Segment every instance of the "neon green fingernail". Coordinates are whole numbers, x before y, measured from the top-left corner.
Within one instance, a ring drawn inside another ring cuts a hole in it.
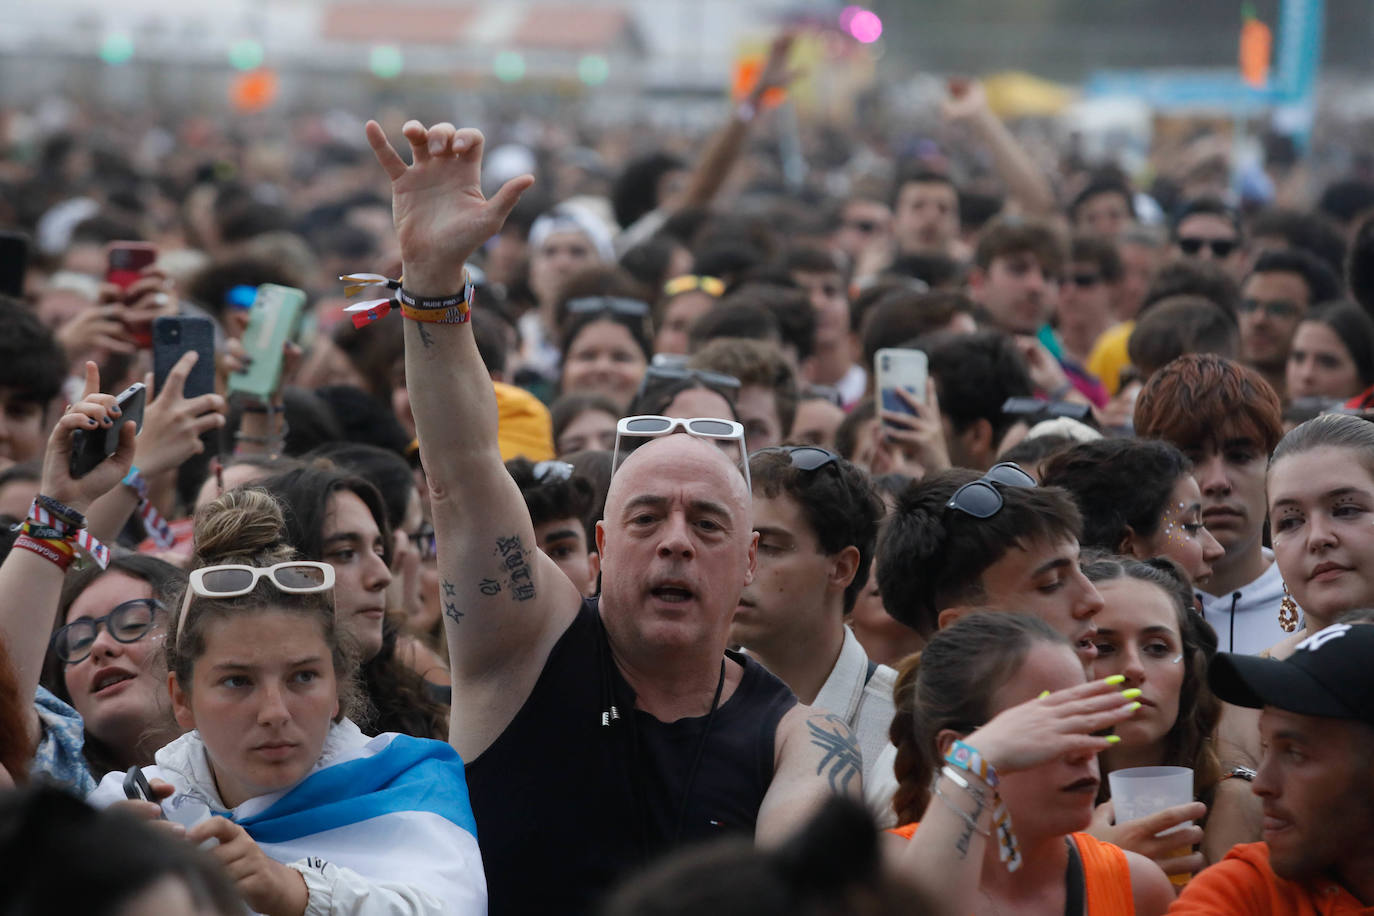
[[[1049,696],[1051,691],[1046,690],[1038,695],[1037,699],[1042,699]]]
[[[1103,679],[1103,682],[1108,685],[1115,685],[1124,683],[1125,679],[1124,675],[1117,674],[1107,677]]]
[[[1120,743],[1121,739],[1120,736],[1112,734],[1114,735],[1108,735],[1105,740],[1110,744],[1115,744]]]
[[[1130,700],[1134,699],[1142,695],[1142,690],[1138,688],[1131,688],[1120,692],[1124,699]]]
[[[1131,703],[1129,708],[1132,712],[1138,709],[1143,705],[1137,701],[1132,703]]]

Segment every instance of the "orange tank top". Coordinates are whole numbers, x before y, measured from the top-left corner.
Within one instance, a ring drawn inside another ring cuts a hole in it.
[[[1134,916],[1134,905],[1129,864],[1123,851],[1115,845],[1101,841],[1085,833],[1073,833],[1072,837],[1082,863],[1085,887],[1085,908],[1087,916]],[[912,823],[890,830],[895,834],[910,839],[920,824]]]

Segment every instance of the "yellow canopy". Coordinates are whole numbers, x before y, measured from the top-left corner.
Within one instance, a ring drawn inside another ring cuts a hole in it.
[[[1077,92],[1071,88],[1023,72],[1007,71],[985,77],[982,81],[989,104],[993,112],[1004,118],[1035,117],[1047,117],[1059,114],[1077,98]]]

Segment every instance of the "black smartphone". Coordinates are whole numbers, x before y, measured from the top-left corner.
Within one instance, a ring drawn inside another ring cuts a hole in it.
[[[26,236],[21,233],[9,232],[0,232],[0,295],[22,298],[24,291],[28,257],[29,244]]]
[[[214,336],[214,324],[209,318],[194,316],[162,316],[152,322],[152,345],[154,369],[154,391],[158,396],[164,390],[166,379],[178,360],[189,350],[199,353],[199,358],[187,377],[184,387],[184,397],[188,399],[211,393],[215,391]]]
[[[123,789],[127,799],[155,802],[153,791],[140,766],[136,765],[130,767],[127,771],[123,781]]]
[[[137,429],[141,428],[146,395],[146,386],[142,383],[135,383],[116,397],[116,403],[123,412],[107,430],[76,430],[72,436],[72,448],[69,470],[72,479],[83,477],[116,451],[118,447],[120,431],[126,422],[133,422]]]

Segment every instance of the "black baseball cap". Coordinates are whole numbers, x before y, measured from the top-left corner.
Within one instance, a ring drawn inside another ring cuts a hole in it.
[[[1289,658],[1282,660],[1230,653],[1217,653],[1209,668],[1208,681],[1215,694],[1223,701],[1244,707],[1259,708],[1269,706],[1302,715],[1354,720],[1374,725],[1374,624],[1335,624],[1315,633],[1301,642]]]

